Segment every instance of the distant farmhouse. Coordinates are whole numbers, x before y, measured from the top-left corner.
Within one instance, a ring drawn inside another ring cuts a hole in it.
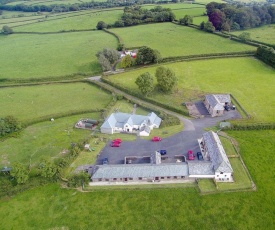
[[[100,128],[102,133],[111,134],[121,132],[131,133],[135,133],[140,136],[149,136],[152,129],[155,128],[159,128],[159,127],[161,123],[161,118],[157,116],[154,112],[149,113],[147,116],[132,114],[123,113],[117,112],[119,113],[112,113],[105,121]]]
[[[227,106],[231,104],[231,99],[229,94],[210,94],[205,96],[205,101],[204,101],[206,108],[212,117],[221,116],[224,114],[225,106]]]
[[[133,164],[107,165],[97,165],[93,167],[93,169],[91,178],[93,182],[131,182],[135,181],[154,182],[174,180],[183,180],[187,178],[212,178],[216,181],[221,182],[233,182],[233,170],[222,145],[218,135],[212,131],[203,134],[202,138],[198,140],[200,148],[204,158],[204,160],[198,160],[183,162],[175,161],[171,163],[163,163],[160,153],[158,152],[151,154],[149,163]]]

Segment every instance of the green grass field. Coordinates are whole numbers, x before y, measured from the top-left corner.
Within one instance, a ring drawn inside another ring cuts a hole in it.
[[[0,118],[9,115],[13,115],[23,122],[45,116],[69,112],[70,111],[101,109],[105,108],[112,99],[111,95],[93,85],[84,83],[73,83],[69,84],[57,84],[33,86],[20,87],[2,88],[0,91],[0,108],[1,106],[0,114]]]
[[[193,17],[193,24],[198,25],[202,24],[200,23],[204,21],[205,22],[209,21],[208,20],[208,16],[202,16],[198,17]]]
[[[195,16],[202,16],[206,11],[206,9],[204,8],[192,8],[188,9],[177,9],[173,10],[173,11],[175,15],[177,20],[178,19],[182,18],[186,15]]]
[[[31,159],[31,164],[36,164],[41,158],[46,157],[61,157],[63,151],[69,148],[72,142],[77,142],[80,140],[85,140],[86,138],[90,138],[91,131],[87,130],[77,129],[73,128],[75,124],[79,119],[88,117],[94,119],[100,119],[100,113],[91,113],[89,114],[84,114],[61,118],[57,119],[53,122],[49,121],[42,122],[28,127],[21,132],[19,137],[15,138],[10,138],[0,142],[0,160],[1,158],[0,167],[7,166],[15,162],[20,162],[23,164],[29,164]]]
[[[165,4],[154,4],[142,5],[142,8],[149,9],[156,8],[154,7],[160,6],[164,8],[169,8],[173,10],[178,9],[184,9],[205,8],[205,6],[195,4],[181,3],[176,3],[178,4],[172,3],[169,3]]]
[[[245,32],[246,32],[250,33],[251,39],[266,43],[271,44],[275,44],[275,25],[273,24],[269,25],[268,25],[256,28],[245,30]],[[237,35],[237,36],[244,32],[244,31],[235,31],[237,32],[232,32],[232,34]]]
[[[163,57],[189,55],[196,54],[217,53],[239,51],[255,50],[255,48],[251,46],[245,45],[226,39],[188,27],[176,25],[172,23],[159,23],[153,24],[136,26],[125,28],[121,28],[111,29],[111,31],[116,33],[124,40],[126,47],[137,47],[145,45],[155,49],[159,50]],[[207,43],[201,42],[203,41],[207,41]],[[140,36],[141,33],[144,36]]]
[[[227,138],[222,136],[219,136],[220,139],[227,155],[232,156],[236,156],[238,155],[231,141],[229,141],[231,140]]]
[[[150,96],[154,99],[170,105],[172,104],[181,108],[183,102],[197,100],[199,95],[201,96],[207,93],[232,93],[241,103],[244,107],[256,120],[266,122],[275,121],[274,115],[275,111],[275,107],[270,105],[275,104],[274,89],[275,81],[274,74],[274,70],[257,59],[251,58],[229,58],[225,59],[217,59],[197,61],[183,62],[164,65],[174,70],[179,79],[179,83],[177,89],[173,94],[165,95],[155,92]],[[156,67],[148,67],[109,77],[110,80],[134,91],[139,92],[134,80],[141,74],[145,72],[150,72],[153,76],[155,73]]]
[[[55,32],[62,31],[77,30],[96,29],[96,24],[97,26],[98,21],[104,21],[111,24],[120,18],[123,12],[122,9],[117,8],[115,9],[107,10],[99,12],[99,10],[93,11],[77,12],[73,14],[72,13],[64,15],[65,14],[58,14],[53,17],[53,16],[48,17],[45,21],[37,23],[33,23],[33,21],[29,22],[23,22],[10,24],[10,26],[19,26],[14,28],[14,32]],[[30,25],[23,25],[28,24]]]
[[[100,50],[106,47],[113,48],[117,47],[117,42],[114,37],[101,31],[93,31],[91,32],[71,33],[44,35],[20,35],[16,34],[8,36],[0,36],[1,47],[0,48],[0,56],[1,68],[0,79],[14,79],[41,78],[49,76],[62,76],[77,73],[85,73],[93,75],[101,72],[101,68],[97,61],[95,54]]]
[[[182,229],[182,225],[187,229],[275,229],[273,218],[275,210],[274,200],[275,188],[273,172],[275,157],[273,150],[275,135],[275,131],[238,131],[229,133],[239,141],[243,157],[257,186],[257,192],[240,192],[200,195],[198,189],[192,187],[183,188],[174,186],[154,189],[147,187],[121,190],[113,188],[103,189],[97,189],[89,193],[81,193],[75,190],[67,190],[54,183],[22,193],[9,200],[2,200],[0,204],[0,215],[6,217],[1,220],[1,229],[90,229],[91,225],[95,229]],[[260,154],[264,148],[266,154]]]

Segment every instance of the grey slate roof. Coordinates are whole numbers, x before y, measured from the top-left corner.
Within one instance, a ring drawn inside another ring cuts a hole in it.
[[[230,163],[223,147],[219,138],[217,134],[212,131],[210,131],[203,134],[204,141],[210,157],[210,160],[212,163],[213,168],[215,172],[219,172],[232,173],[233,171],[232,167]]]
[[[223,110],[224,108],[218,101],[216,97],[212,94],[208,95],[206,95],[206,99],[209,103],[213,109],[218,110]]]
[[[177,164],[160,164],[156,165],[148,164],[137,164],[115,165],[100,165],[96,166],[94,174],[92,175],[92,179],[101,179],[124,178],[136,178],[140,177],[145,178],[162,177],[171,176],[188,176],[188,167],[186,163],[179,163]]]
[[[111,128],[118,127],[122,128],[123,127],[125,123],[127,123],[132,126],[133,125],[139,125],[143,123],[145,120],[145,123],[150,124],[155,124],[159,126],[161,122],[161,120],[156,114],[152,112],[153,113],[148,114],[148,116],[138,115],[134,114],[130,114],[118,112],[119,113],[112,113],[105,121],[102,125],[101,128]]]
[[[192,175],[214,175],[215,173],[213,169],[213,166],[211,162],[207,161],[208,162],[204,161],[194,162],[189,161],[188,164],[189,170],[189,174]]]
[[[206,95],[206,99],[209,103],[213,109],[218,110],[223,110],[224,108],[224,103],[226,102],[231,103],[230,95],[228,94],[208,94],[210,95]]]

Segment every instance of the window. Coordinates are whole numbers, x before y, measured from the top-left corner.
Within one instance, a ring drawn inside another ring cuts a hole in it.
[[[223,172],[220,172],[220,174],[223,174]]]
[[[170,179],[170,176],[168,176],[167,179]]]
[[[229,180],[229,178],[226,179]]]
[[[177,176],[174,176],[174,179],[177,179]]]
[[[129,178],[129,180],[133,180],[133,178]]]
[[[100,179],[99,177],[98,181],[102,181],[101,177]]]
[[[142,177],[137,178],[140,180],[142,180]]]
[[[161,179],[164,179],[164,177],[161,177]]]
[[[105,179],[105,181],[109,181],[109,179]]]
[[[216,176],[219,177],[219,175]]]
[[[181,176],[182,179],[186,178],[184,177],[186,176]]]
[[[114,181],[118,180],[116,179],[118,178],[113,178]]]

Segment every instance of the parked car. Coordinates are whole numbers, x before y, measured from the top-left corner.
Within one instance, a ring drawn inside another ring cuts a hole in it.
[[[159,153],[162,155],[166,155],[167,153],[167,151],[165,150],[159,150]]]
[[[158,142],[162,140],[162,138],[157,136],[156,136],[152,138],[153,143],[154,142]]]
[[[230,109],[231,108],[227,105],[224,106],[224,107],[226,111],[229,111]]]
[[[195,158],[194,154],[192,150],[189,150],[188,153],[188,159],[191,160],[195,160]]]
[[[197,156],[198,160],[203,160],[203,157],[201,152],[197,152]]]
[[[120,147],[121,143],[117,142],[112,142],[111,145],[111,147]]]
[[[113,142],[122,143],[122,139],[118,138],[116,139],[115,139],[111,142],[115,143]]]
[[[107,157],[103,159],[103,165],[105,165],[109,163],[108,158]]]

